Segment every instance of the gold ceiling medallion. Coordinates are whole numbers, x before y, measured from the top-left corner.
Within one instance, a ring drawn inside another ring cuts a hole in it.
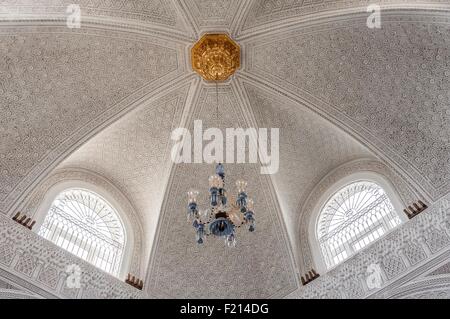
[[[191,51],[191,61],[193,69],[202,76],[205,80],[212,81],[223,81],[228,79],[240,66],[240,48],[230,37],[225,34],[206,34],[194,45]]]

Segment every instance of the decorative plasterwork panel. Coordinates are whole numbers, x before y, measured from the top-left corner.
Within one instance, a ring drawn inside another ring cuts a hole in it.
[[[434,276],[439,275],[450,274],[450,263],[445,263],[445,264],[439,267],[428,274],[427,276]]]
[[[23,290],[22,288],[15,284],[11,284],[9,281],[5,280],[0,276],[0,299],[37,299],[40,297],[39,296],[29,292]]]
[[[324,17],[342,14],[349,12],[365,12],[367,17],[371,13],[366,13],[367,7],[371,4],[376,4],[380,5],[382,9],[395,8],[418,8],[441,9],[450,9],[449,4],[447,0],[410,0],[406,1],[398,0],[375,0],[369,2],[365,0],[253,0],[252,4],[247,11],[247,15],[239,27],[239,35],[246,35],[254,31],[262,32],[279,27],[280,24],[293,23],[300,21],[304,18],[307,22],[307,18],[315,15]]]
[[[373,149],[378,149],[377,154],[394,162],[403,169],[435,199],[447,193],[450,187],[450,112],[447,107],[450,100],[450,34],[449,17],[442,16],[434,18],[394,14],[385,17],[381,29],[368,29],[363,18],[288,31],[275,37],[260,39],[247,45],[246,70],[256,77],[268,79],[272,86],[281,86],[306,100],[312,109],[322,112],[336,123],[356,133]]]
[[[98,187],[105,191],[118,202],[130,223],[133,230],[134,244],[130,269],[127,271],[142,278],[147,266],[147,261],[142,258],[147,250],[146,239],[144,235],[142,217],[138,215],[135,209],[130,202],[122,193],[122,192],[103,177],[96,173],[80,169],[57,169],[48,177],[25,199],[23,204],[18,209],[23,213],[36,220],[36,213],[44,201],[45,197],[51,189],[61,183],[69,181],[77,183],[77,181],[89,183]],[[44,216],[38,216],[41,218]]]
[[[201,30],[206,28],[209,29],[214,28],[216,31],[222,29],[230,29],[234,19],[242,2],[241,0],[182,0],[190,12],[194,20],[197,27]]]
[[[113,20],[118,24],[122,24],[128,22],[143,23],[159,25],[172,29],[185,31],[186,30],[182,17],[179,15],[175,5],[172,0],[144,0],[122,1],[82,0],[75,1],[65,0],[42,0],[37,3],[35,0],[3,0],[0,4],[0,19],[25,19],[30,18],[49,19],[53,19],[57,18],[66,19],[69,14],[66,12],[69,5],[74,4],[79,5],[81,12],[81,22],[83,23],[84,18],[92,18]]]
[[[237,246],[234,250],[226,247],[222,239],[208,237],[203,246],[198,246],[195,241],[195,234],[191,224],[186,219],[187,191],[193,188],[201,191],[198,204],[207,209],[208,178],[214,170],[214,164],[176,164],[173,169],[169,186],[165,198],[158,228],[157,240],[154,245],[151,266],[147,280],[149,295],[157,297],[193,298],[258,298],[281,297],[295,289],[297,285],[291,256],[289,252],[288,239],[280,219],[280,212],[277,208],[276,197],[271,193],[266,176],[260,174],[259,164],[225,164],[228,194],[236,193],[234,181],[239,178],[243,178],[248,181],[248,190],[255,202],[255,211],[257,222],[256,232],[251,233],[244,229],[237,232]],[[236,96],[228,86],[221,86],[218,93],[219,113],[215,112],[216,94],[214,87],[202,87],[195,108],[187,126],[192,131],[193,120],[199,119],[203,121],[203,128],[216,127],[221,128],[248,127],[243,118],[242,110],[239,106]]]
[[[301,216],[299,213],[300,209],[311,190],[326,174],[343,163],[359,158],[369,158],[374,156],[364,146],[342,131],[318,115],[301,105],[297,104],[283,96],[266,90],[261,89],[248,83],[242,82],[258,126],[270,128],[275,127],[280,129],[280,170],[272,176],[281,206],[285,215],[287,227],[292,237],[296,237],[296,226]]]
[[[289,295],[288,298],[383,298],[392,297],[398,286],[401,286],[418,275],[413,272],[423,273],[433,267],[434,260],[448,260],[450,252],[450,196],[447,195],[436,202],[424,212],[403,224],[386,236],[370,245],[359,253],[342,264]],[[380,266],[382,283],[381,288],[368,288],[367,281],[369,275],[368,268],[372,263]],[[424,256],[419,263],[412,263],[416,258],[405,253],[412,246],[416,246],[416,256]],[[434,285],[436,290],[439,282],[443,284],[441,277]],[[427,287],[433,287],[432,283]],[[448,279],[446,286],[448,290]]]
[[[142,105],[105,129],[68,157],[59,167],[64,168],[84,168],[106,177],[128,197],[135,207],[143,224],[147,249],[143,258],[148,261],[165,187],[169,173],[170,163],[171,131],[179,125],[189,90],[190,84],[185,84],[152,103]]]
[[[20,286],[32,293],[47,298],[100,298],[104,299],[117,298],[145,298],[145,293],[102,271],[53,244],[4,215],[0,215],[0,277],[6,278],[10,282],[21,282]],[[80,288],[70,288],[67,284],[67,278],[72,274],[66,271],[68,265],[78,265],[81,271],[80,282]]]
[[[448,299],[450,290],[450,276],[448,270],[448,260],[450,256],[450,250],[441,249],[440,254],[433,258],[429,259],[422,263],[412,271],[402,276],[402,277],[373,295],[374,298],[407,299]]]
[[[406,292],[397,298],[404,299],[434,299],[432,300],[439,299],[446,299],[446,300],[450,299],[450,281],[447,277],[446,280],[441,280],[436,283],[436,280],[428,282],[420,290],[416,288],[417,292],[411,293]],[[442,285],[445,282],[446,285],[443,288]],[[437,288],[436,285],[440,285],[441,287]]]
[[[123,111],[139,98],[154,90],[163,83],[178,76],[184,69],[184,52],[181,46],[158,39],[154,45],[156,39],[130,34],[124,34],[87,28],[71,32],[66,28],[25,27],[21,28],[1,27],[0,32],[0,53],[3,58],[0,62],[0,86],[2,115],[0,119],[0,178],[0,211],[8,212],[16,199],[46,170],[66,154],[83,139],[99,130],[102,126]]]
[[[300,245],[297,257],[300,269],[302,274],[314,267],[312,256],[311,247],[309,241],[308,227],[313,216],[313,210],[324,193],[333,185],[347,176],[360,172],[372,172],[383,177],[393,185],[396,191],[405,207],[416,201],[420,197],[419,193],[415,190],[402,179],[400,175],[378,160],[361,159],[349,162],[342,165],[331,171],[321,180],[315,186],[308,194],[305,202],[300,205],[298,209],[299,215],[296,226],[298,226],[296,233],[297,241]],[[412,246],[411,251],[415,257],[419,254]],[[405,252],[408,253],[410,249]]]
[[[29,294],[19,290],[7,289],[1,289],[0,287],[0,299],[41,299],[37,296],[32,294]]]
[[[145,235],[152,239],[168,173],[168,133],[179,119],[183,93],[165,95],[185,72],[187,47],[177,44],[183,27],[177,14],[179,4],[167,1],[153,10],[159,1],[119,1],[81,0],[81,7],[91,20],[107,22],[124,31],[132,25],[142,32],[120,32],[84,26],[78,30],[55,27],[0,28],[0,71],[1,116],[0,122],[0,213],[13,212],[27,193],[67,156],[88,140],[84,147],[60,167],[85,167],[105,174],[130,200],[144,221]],[[385,161],[395,163],[400,172],[424,187],[435,200],[446,193],[450,185],[448,118],[449,18],[438,13],[416,11],[414,15],[383,13],[382,30],[370,30],[365,27],[367,15],[339,17],[340,22],[298,25],[294,20],[314,6],[317,13],[338,9],[333,4],[353,5],[358,1],[285,2],[256,0],[253,6],[241,5],[250,13],[242,37],[247,69],[241,74],[290,97],[301,97],[304,104],[359,139]],[[171,174],[171,181],[164,204],[150,274],[145,282],[150,292],[159,297],[281,297],[295,289],[297,281],[279,208],[268,178],[259,175],[259,165],[231,165],[226,167],[231,176],[244,175],[257,202],[258,229],[255,234],[242,232],[237,239],[241,250],[227,251],[221,241],[209,240],[202,250],[195,245],[191,226],[184,222],[185,193],[191,186],[206,192],[207,180],[214,165],[177,165]],[[392,281],[448,246],[448,217],[441,215],[439,203],[449,203],[442,198],[426,212],[336,269],[289,296],[359,297],[370,295],[363,278],[368,264],[374,260],[381,262],[386,280]],[[0,236],[0,265],[8,271],[49,290],[48,294],[66,297],[134,297],[141,294],[86,264],[86,288],[81,292],[64,288],[62,274],[68,262],[80,262],[7,218]],[[214,120],[215,91],[204,88],[193,116],[214,127],[245,127],[245,123],[235,124],[250,116],[228,87],[221,87],[221,123]],[[38,7],[32,0],[0,2],[0,17],[10,16],[64,19],[67,2],[63,0],[43,0]],[[193,17],[200,30],[223,27],[240,30],[228,13],[213,18],[190,0],[185,1]],[[288,116],[295,105],[289,102],[277,109],[275,101],[262,103],[273,115],[273,123],[285,121],[288,134],[301,132]],[[88,142],[91,137],[136,106],[155,97],[166,96],[149,108],[145,108]],[[148,33],[156,24],[178,36],[169,41]],[[356,155],[364,152],[352,142],[343,148]],[[242,17],[237,2],[220,2]],[[283,179],[293,182],[286,172],[275,184],[278,189],[285,188]],[[292,22],[274,29],[275,21],[292,17]],[[294,207],[299,198],[286,195],[286,205]],[[273,37],[261,35],[252,39],[247,35],[270,30]],[[337,134],[337,141],[347,142],[346,134]],[[288,166],[289,174],[296,171],[294,166]],[[342,162],[347,154],[338,157]]]

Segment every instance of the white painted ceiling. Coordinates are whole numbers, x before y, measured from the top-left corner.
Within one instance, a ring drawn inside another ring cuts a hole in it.
[[[82,27],[76,30],[65,27],[65,9],[72,1],[59,0],[23,1],[2,0],[0,6],[0,213],[13,214],[33,190],[56,170],[84,169],[100,175],[118,188],[131,203],[144,230],[146,275],[146,288],[151,295],[161,297],[281,297],[294,290],[298,284],[297,268],[304,269],[298,260],[299,228],[303,205],[315,186],[337,167],[356,159],[379,160],[419,187],[431,202],[446,194],[450,186],[450,1],[382,1],[382,29],[366,28],[366,1],[210,0],[152,0],[127,1],[78,0],[82,11]],[[207,178],[214,169],[209,164],[173,165],[170,161],[170,132],[177,126],[191,126],[194,119],[203,119],[205,127],[280,127],[280,171],[272,176],[260,175],[257,164],[226,165],[230,181],[242,175],[249,180],[249,191],[256,200],[257,233],[238,233],[239,247],[232,251],[224,248],[222,243],[210,239],[202,250],[195,245],[193,231],[185,219],[186,190],[193,187],[200,189],[206,202]],[[231,80],[219,85],[219,121],[215,114],[215,88],[202,80],[189,67],[189,47],[205,32],[228,32],[242,47],[243,66]]]

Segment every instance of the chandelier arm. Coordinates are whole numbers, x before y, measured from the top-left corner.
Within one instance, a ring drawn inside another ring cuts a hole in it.
[[[209,177],[210,189],[210,203],[211,207],[209,216],[204,216],[198,209],[196,196],[198,195],[198,191],[192,191],[188,192],[189,201],[188,206],[188,217],[194,219],[193,226],[196,230],[197,244],[204,244],[204,237],[211,234],[217,237],[223,237],[227,246],[232,247],[236,245],[235,233],[236,229],[247,223],[249,232],[255,231],[255,221],[253,211],[253,201],[249,199],[246,190],[247,182],[241,179],[236,182],[238,189],[238,194],[236,198],[230,195],[231,203],[227,202],[226,192],[224,186],[224,180],[225,174],[223,166],[220,162],[216,167],[216,174]],[[210,210],[202,210],[206,213]]]

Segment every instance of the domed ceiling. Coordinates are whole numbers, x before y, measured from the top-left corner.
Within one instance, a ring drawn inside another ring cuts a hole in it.
[[[82,11],[81,29],[69,29],[65,25],[68,0],[0,1],[0,141],[0,213],[13,214],[46,178],[62,170],[81,169],[100,175],[120,190],[130,202],[144,231],[143,276],[147,292],[153,297],[283,297],[298,288],[299,274],[306,270],[300,251],[302,235],[299,231],[305,204],[316,186],[334,170],[352,161],[365,160],[384,165],[407,181],[431,202],[448,193],[450,182],[450,1],[382,1],[381,30],[366,27],[366,1],[195,0],[78,1]],[[172,130],[177,127],[192,127],[194,119],[202,119],[204,127],[280,127],[280,170],[274,175],[259,175],[259,164],[227,164],[226,168],[231,180],[243,175],[256,202],[257,233],[239,233],[238,249],[226,249],[221,241],[209,240],[201,249],[195,245],[194,235],[185,220],[186,190],[195,188],[203,192],[201,199],[206,202],[207,179],[214,167],[210,164],[171,164],[170,155]],[[204,34],[210,32],[228,33],[241,47],[241,67],[229,80],[218,85],[219,117],[216,113],[216,85],[204,81],[190,68],[190,47]]]

